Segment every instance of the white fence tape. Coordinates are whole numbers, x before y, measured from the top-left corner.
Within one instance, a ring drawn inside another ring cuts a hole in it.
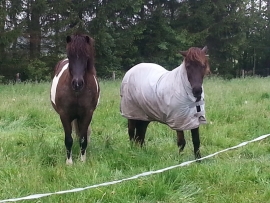
[[[18,198],[8,199],[4,200],[0,200],[0,203],[7,202],[14,202],[18,201],[23,200],[37,199],[40,198],[57,194],[61,194],[77,192],[93,188],[101,187],[115,184],[130,180],[137,179],[141,177],[148,176],[154,174],[162,173],[162,172],[170,170],[178,167],[182,167],[190,164],[196,162],[196,160],[195,160],[191,160],[191,161],[184,162],[180,164],[161,169],[158,170],[145,172],[131,177],[104,183],[94,185],[81,188],[73,188],[75,189],[61,191],[48,193],[40,194],[36,194]],[[249,143],[255,142],[266,138],[270,136],[270,134],[266,134],[249,141],[244,142],[232,147],[219,151],[201,158],[197,160],[203,160],[214,156],[221,153],[247,145]]]

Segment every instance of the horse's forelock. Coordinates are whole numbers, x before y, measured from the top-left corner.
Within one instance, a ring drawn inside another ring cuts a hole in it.
[[[206,59],[205,53],[199,48],[194,47],[190,47],[192,48],[189,48],[186,56],[186,60],[189,61],[197,61],[201,63],[202,64],[204,64]]]
[[[68,44],[67,42],[67,48],[66,46],[67,52],[68,54],[77,56],[78,55],[86,56],[86,57],[91,59],[94,57],[93,50],[93,45],[90,40],[90,43],[88,43],[86,39],[86,35],[82,35],[76,34],[71,36],[71,40]],[[91,39],[90,36],[89,38]]]
[[[208,58],[205,53],[202,49],[195,47],[191,47],[187,52],[185,59],[188,62],[197,62],[201,64],[201,65],[205,65],[206,67],[206,73],[209,73],[210,71],[209,63],[208,62]]]

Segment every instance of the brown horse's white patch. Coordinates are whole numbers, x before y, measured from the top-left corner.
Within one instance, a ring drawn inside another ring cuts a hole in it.
[[[60,74],[55,75],[55,77],[53,79],[51,89],[51,100],[56,106],[55,101],[56,91],[59,80],[64,71],[68,68],[69,63],[67,63],[62,69],[59,73]]]
[[[97,105],[99,104],[100,96],[99,87],[97,79],[95,76],[96,75],[93,76],[96,84],[98,94],[99,94],[98,98]]]

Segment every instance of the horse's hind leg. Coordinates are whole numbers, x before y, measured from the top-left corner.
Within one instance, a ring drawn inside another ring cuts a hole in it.
[[[192,138],[194,149],[195,160],[196,159],[197,159],[201,158],[200,149],[200,141],[199,132],[199,128],[196,128],[191,130]]]
[[[135,139],[135,134],[136,122],[138,121],[134,120],[128,119],[128,132],[130,140],[130,141],[134,141]]]
[[[149,121],[145,121],[137,120],[136,125],[136,131],[135,138],[135,142],[139,143],[142,146],[144,144],[145,136],[148,125],[150,123]]]
[[[72,159],[72,155],[71,150],[72,152],[73,139],[71,133],[72,135],[72,128],[71,123],[69,119],[65,118],[65,116],[60,116],[61,121],[64,129],[65,135],[65,143],[67,154],[66,164],[68,164],[68,165],[73,163]]]
[[[186,144],[186,141],[184,136],[184,132],[182,131],[177,131],[177,144],[179,148],[179,153],[182,152]]]
[[[129,119],[128,122],[128,132],[130,140],[130,141],[134,141],[142,146],[144,142],[146,130],[147,130],[147,127],[150,122],[148,121],[135,120]]]
[[[80,120],[78,120],[78,124],[80,135],[79,140],[81,152],[81,161],[84,162],[86,161],[86,150],[88,143],[90,135],[90,124],[92,119],[92,115]]]

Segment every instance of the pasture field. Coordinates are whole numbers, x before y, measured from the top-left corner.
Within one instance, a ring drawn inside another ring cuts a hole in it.
[[[51,106],[49,97],[50,83],[32,84],[0,85],[0,200],[25,196],[33,194],[45,193],[84,187],[105,182],[129,177],[147,171],[160,169],[194,159],[192,142],[190,132],[186,132],[187,145],[183,153],[179,156],[176,144],[176,133],[164,125],[157,123],[151,123],[147,131],[145,148],[141,148],[130,145],[127,132],[127,121],[119,114],[119,107],[120,99],[119,92],[120,81],[101,81],[101,96],[100,103],[93,116],[91,141],[87,151],[87,162],[82,164],[79,160],[79,145],[77,140],[74,141],[73,150],[74,166],[66,166],[65,159],[64,135],[60,120]],[[80,192],[49,196],[33,200],[25,200],[20,202],[56,202],[71,203],[80,202],[91,203],[130,203],[180,203],[259,203],[270,202],[270,140],[267,138],[261,141],[252,143],[241,148],[220,154],[214,157],[204,160],[200,163],[195,163],[161,173],[113,185],[91,189]],[[227,80],[216,78],[207,78],[204,84],[206,103],[206,116],[209,123],[200,127],[201,139],[201,152],[204,156],[255,138],[270,133],[270,78],[251,78]]]

